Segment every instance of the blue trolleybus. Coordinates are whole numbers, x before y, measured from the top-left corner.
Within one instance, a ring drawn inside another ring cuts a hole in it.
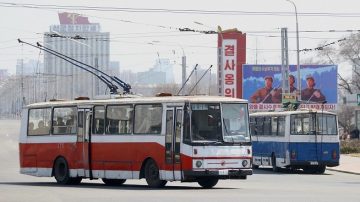
[[[250,127],[253,145],[253,165],[255,168],[259,166],[271,166],[275,172],[281,167],[293,169],[302,169],[307,173],[317,173],[321,174],[325,172],[326,166],[331,167],[339,165],[339,140],[337,116],[333,113],[320,111],[306,110],[301,110],[297,111],[265,112],[257,112],[250,115]]]

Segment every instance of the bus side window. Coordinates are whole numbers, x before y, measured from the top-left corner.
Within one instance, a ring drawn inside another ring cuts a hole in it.
[[[260,136],[264,135],[264,117],[257,117],[256,120],[256,126],[255,130],[257,131],[256,134]]]
[[[28,125],[28,135],[35,135],[34,123],[33,122],[29,122]]]
[[[263,122],[264,128],[264,135],[269,136],[271,135],[271,130],[272,132],[271,127],[271,117],[264,117],[264,124]]]
[[[70,134],[76,134],[77,132],[77,108],[75,107],[58,107],[53,109],[53,134],[57,135]]]
[[[28,130],[28,134],[29,136],[40,135],[49,135],[50,133],[50,126],[47,124],[50,123],[51,112],[51,108],[40,108],[38,109],[30,109],[29,111]]]
[[[104,134],[105,124],[105,107],[103,106],[95,106],[94,108],[93,125],[93,134]]]
[[[256,136],[257,135],[256,124],[256,118],[255,117],[251,117],[250,120],[250,132],[252,136]]]
[[[277,136],[278,130],[278,117],[271,117],[271,135],[273,136]]]
[[[134,129],[134,133],[139,134],[160,134],[161,132],[162,120],[162,106],[158,104],[140,104],[142,105],[137,105],[135,106]]]
[[[279,118],[278,116],[278,134],[276,135],[281,136],[285,136],[285,118],[284,116],[280,116]]]
[[[106,133],[109,134],[128,134],[132,133],[132,118],[133,110],[132,106],[128,105],[115,105],[113,106],[108,106],[106,112]]]
[[[291,115],[291,123],[290,127],[291,129],[291,134],[295,135],[299,134],[302,131],[301,126],[301,121],[299,121],[299,119],[298,115]]]

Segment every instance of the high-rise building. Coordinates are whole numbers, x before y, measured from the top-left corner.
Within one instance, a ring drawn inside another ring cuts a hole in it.
[[[6,69],[0,69],[0,81],[8,77],[8,70]]]
[[[110,71],[110,74],[118,77],[120,76],[120,62],[118,61],[110,61],[109,67]]]
[[[39,61],[31,59],[29,60],[18,59],[17,61],[16,68],[16,75],[19,76],[34,76],[43,72],[43,63]]]
[[[109,40],[110,32],[101,32],[100,24],[96,23],[90,23],[87,17],[80,16],[78,13],[59,13],[60,24],[50,26],[50,31],[44,34],[44,46],[51,49],[89,65],[106,73],[110,73],[109,64],[110,57],[109,56],[110,51]],[[102,95],[109,92],[107,87],[94,75],[64,60],[46,52],[44,54],[44,74],[46,78],[48,98],[61,98],[72,99],[79,96],[86,96],[93,98],[97,95]]]
[[[151,69],[152,71],[165,72],[166,76],[166,83],[174,83],[173,65],[170,63],[170,59],[166,58],[162,58],[157,60],[153,68]]]

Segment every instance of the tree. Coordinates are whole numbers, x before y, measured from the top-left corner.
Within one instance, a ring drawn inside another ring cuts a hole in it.
[[[352,34],[345,38],[338,41],[338,47],[334,47],[334,45],[329,45],[326,41],[319,45],[318,52],[318,57],[319,63],[326,63],[335,64],[345,62],[354,67],[352,71],[352,78],[347,78],[339,74],[338,73],[339,83],[340,90],[342,90],[346,93],[352,94],[360,91],[360,33],[357,34]]]
[[[356,34],[352,34],[347,37],[343,39],[338,40],[337,43],[330,43],[326,42],[326,41],[319,45],[317,56],[318,63],[325,64],[323,63],[332,64],[346,63],[353,67],[352,70],[352,75],[347,77],[342,75],[338,73],[339,97],[346,97],[343,95],[349,94],[360,93],[360,33]],[[344,132],[350,132],[353,128],[352,120],[354,116],[355,107],[344,105],[338,105],[338,109],[339,125],[344,128]]]
[[[338,122],[340,126],[344,129],[344,132],[350,133],[350,132],[354,127],[352,123],[352,118],[354,117],[355,107],[343,105],[339,105],[338,108],[338,114],[337,112],[338,118]]]

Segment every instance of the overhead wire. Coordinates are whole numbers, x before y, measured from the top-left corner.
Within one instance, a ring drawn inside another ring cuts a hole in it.
[[[295,14],[292,12],[268,11],[252,11],[230,10],[212,10],[190,9],[178,9],[156,8],[140,8],[124,7],[86,6],[70,6],[66,5],[46,4],[19,3],[6,2],[0,2],[0,6],[5,7],[19,7],[37,9],[62,9],[71,10],[94,11],[112,12],[116,11],[138,13],[164,13],[187,14],[193,14],[216,15],[252,15],[275,16],[292,16]],[[311,17],[360,17],[360,13],[356,12],[348,12],[350,13],[341,12],[337,13],[333,12],[297,12],[298,16]]]

